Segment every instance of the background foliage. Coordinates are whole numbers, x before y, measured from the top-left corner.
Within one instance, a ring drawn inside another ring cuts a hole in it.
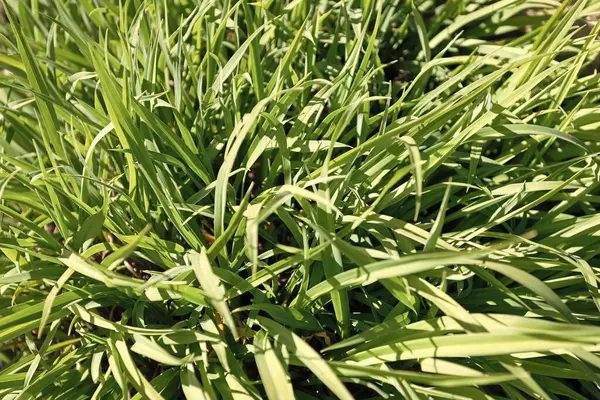
[[[597,1],[512,0],[386,1],[108,0],[19,0],[4,7],[8,18],[0,29],[0,250],[0,397],[6,399],[177,399],[333,398],[480,399],[600,399],[599,255],[600,251],[598,132],[600,125]]]

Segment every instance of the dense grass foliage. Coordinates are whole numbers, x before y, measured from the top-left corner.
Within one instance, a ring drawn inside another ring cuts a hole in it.
[[[274,0],[4,0],[6,17],[0,29],[0,399],[369,399],[600,399],[600,186],[600,98],[598,1],[537,1]]]

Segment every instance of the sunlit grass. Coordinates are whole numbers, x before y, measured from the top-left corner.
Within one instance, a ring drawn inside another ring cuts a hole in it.
[[[600,237],[599,190],[600,98],[598,1],[364,1],[97,0],[9,0],[0,37],[0,393],[1,399],[352,399],[600,399]]]

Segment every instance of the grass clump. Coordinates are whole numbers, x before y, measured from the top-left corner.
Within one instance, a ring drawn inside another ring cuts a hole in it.
[[[600,119],[597,1],[364,1],[96,0],[3,0],[7,19],[0,29],[0,229],[0,397],[4,399],[268,399],[386,398],[431,399],[600,399],[599,253],[600,245],[598,138]]]

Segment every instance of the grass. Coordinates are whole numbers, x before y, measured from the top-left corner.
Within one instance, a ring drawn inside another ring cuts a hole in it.
[[[0,318],[0,399],[370,399],[600,399],[600,164],[599,24],[595,23],[600,1],[539,0],[363,1],[100,0],[3,0],[8,20],[0,28]]]

